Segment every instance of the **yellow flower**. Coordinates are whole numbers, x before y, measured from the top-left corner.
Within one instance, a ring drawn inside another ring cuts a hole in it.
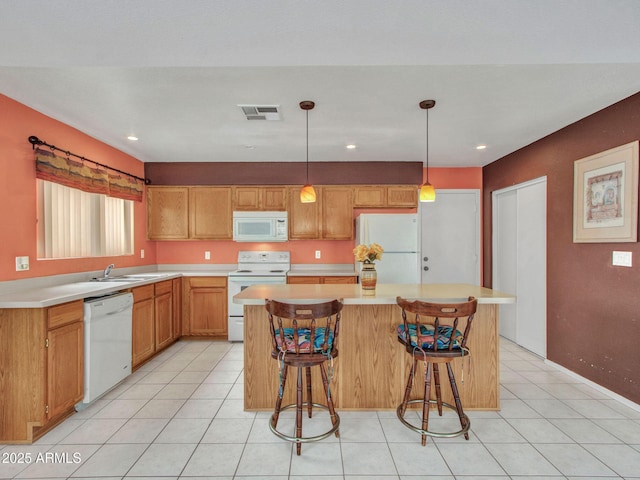
[[[377,260],[381,260],[384,250],[379,244],[373,243],[368,246],[363,244],[357,245],[353,250],[354,256],[356,261],[367,263],[372,263]]]

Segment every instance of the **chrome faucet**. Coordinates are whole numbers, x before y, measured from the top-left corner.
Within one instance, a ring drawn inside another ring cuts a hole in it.
[[[109,264],[104,271],[104,277],[105,279],[108,278],[112,270],[115,266],[114,264]]]

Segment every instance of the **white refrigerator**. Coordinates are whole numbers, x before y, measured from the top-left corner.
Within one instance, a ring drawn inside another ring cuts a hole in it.
[[[417,214],[360,214],[356,219],[356,241],[355,245],[377,243],[384,249],[381,261],[375,261],[378,283],[403,284],[420,284],[419,231]],[[355,269],[358,274],[362,266],[361,262],[355,262]]]

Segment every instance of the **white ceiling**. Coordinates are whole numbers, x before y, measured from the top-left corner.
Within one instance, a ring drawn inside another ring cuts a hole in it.
[[[640,0],[221,0],[0,0],[0,92],[147,162],[190,161],[305,161],[305,113],[297,106],[301,100],[315,100],[316,108],[309,113],[309,161],[425,161],[425,112],[417,106],[422,99],[435,99],[437,104],[429,113],[429,162],[431,166],[482,166],[640,90]],[[237,104],[279,104],[284,120],[275,122],[247,121]],[[28,133],[56,145],[56,139],[34,130]],[[136,144],[125,139],[130,133],[140,137]],[[474,149],[480,142],[488,146],[483,152]],[[344,149],[349,142],[358,145],[354,151]]]

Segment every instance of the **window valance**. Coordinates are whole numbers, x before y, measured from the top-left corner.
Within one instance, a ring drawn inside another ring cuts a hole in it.
[[[91,161],[80,158],[76,160],[66,156],[58,156],[52,150],[35,148],[36,177],[42,179],[85,191],[129,200],[142,201],[144,184],[142,179],[117,171]],[[86,164],[86,162],[93,162],[95,166]]]

